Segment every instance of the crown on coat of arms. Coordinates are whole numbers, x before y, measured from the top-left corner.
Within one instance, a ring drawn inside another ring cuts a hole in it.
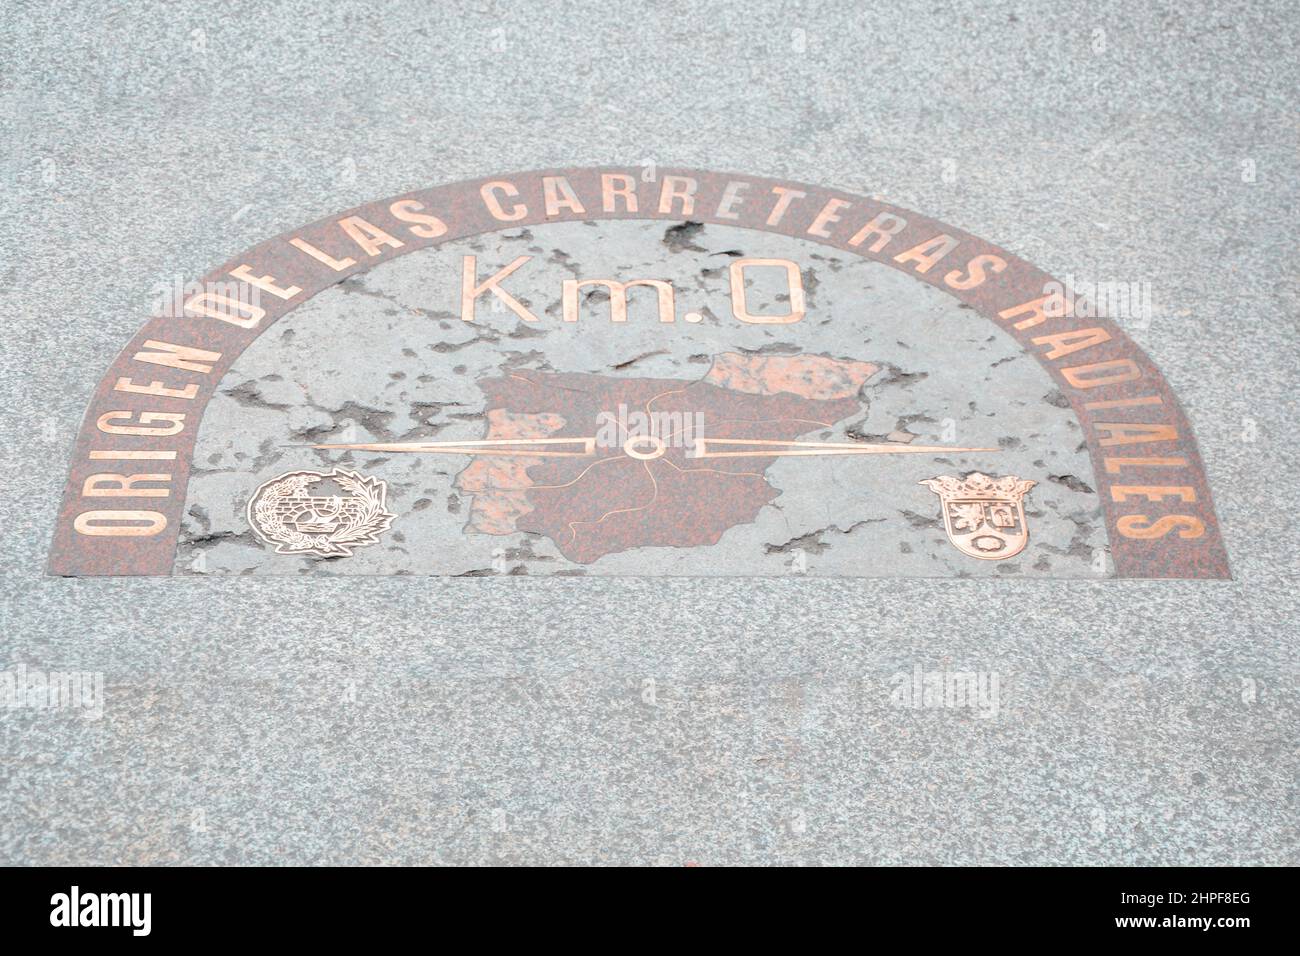
[[[955,498],[1001,500],[1019,500],[1038,482],[1012,475],[992,477],[979,472],[973,472],[964,477],[944,476],[922,480],[918,483],[926,486],[943,498]]]

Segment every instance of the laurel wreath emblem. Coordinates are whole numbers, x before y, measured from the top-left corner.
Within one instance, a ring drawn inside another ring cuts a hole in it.
[[[283,554],[313,554],[323,557],[350,557],[353,548],[374,543],[378,540],[378,535],[389,528],[396,515],[386,510],[386,482],[337,468],[328,473],[305,471],[288,473],[265,483],[256,490],[248,505],[248,519],[255,532],[267,542],[276,545],[275,552]],[[340,509],[341,520],[327,532],[305,532],[284,521],[280,507],[285,500],[306,496],[313,485],[330,479],[349,494],[347,509]]]

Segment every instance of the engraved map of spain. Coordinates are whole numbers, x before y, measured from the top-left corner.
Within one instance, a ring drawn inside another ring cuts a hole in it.
[[[791,440],[826,429],[862,411],[857,392],[878,369],[875,364],[819,355],[770,356],[724,353],[713,356],[707,374],[695,381],[514,370],[479,382],[489,412],[486,439],[587,438],[620,407],[643,413],[649,421],[668,422],[680,434],[659,433],[654,456],[628,455],[621,440],[598,447],[595,458],[530,458],[486,456],[474,459],[457,476],[455,487],[472,497],[466,532],[505,535],[522,531],[547,535],[566,558],[584,565],[612,553],[645,546],[691,547],[716,543],[729,528],[753,521],[758,512],[781,494],[764,474],[775,457],[696,458],[682,434],[698,421],[702,435],[712,439]]]

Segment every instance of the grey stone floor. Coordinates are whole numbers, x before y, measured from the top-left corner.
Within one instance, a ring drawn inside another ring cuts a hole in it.
[[[102,719],[23,708],[0,714],[0,862],[879,863],[1300,863],[1296,828],[1297,626],[1297,255],[1297,6],[1293,3],[957,3],[944,4],[429,3],[11,4],[0,22],[0,297],[5,494],[0,499],[0,666],[103,672],[108,692]],[[738,579],[295,579],[57,580],[42,570],[70,443],[94,382],[144,318],[157,284],[192,278],[253,243],[336,210],[412,188],[510,169],[646,161],[786,177],[882,196],[988,238],[1061,276],[1152,282],[1158,315],[1137,337],[1184,401],[1199,437],[1234,567],[1233,583]],[[918,668],[995,672],[1002,688],[998,714],[900,708],[890,700],[896,677]]]

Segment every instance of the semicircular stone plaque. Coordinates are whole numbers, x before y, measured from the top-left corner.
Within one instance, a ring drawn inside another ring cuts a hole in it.
[[[438,188],[372,204],[279,237],[225,264],[152,318],[103,379],[81,431],[50,560],[57,574],[813,575],[874,576],[1226,577],[1229,572],[1202,467],[1186,420],[1157,369],[1117,325],[1027,263],[988,243],[907,211],[832,190],[746,177],[633,169],[536,172]]]

